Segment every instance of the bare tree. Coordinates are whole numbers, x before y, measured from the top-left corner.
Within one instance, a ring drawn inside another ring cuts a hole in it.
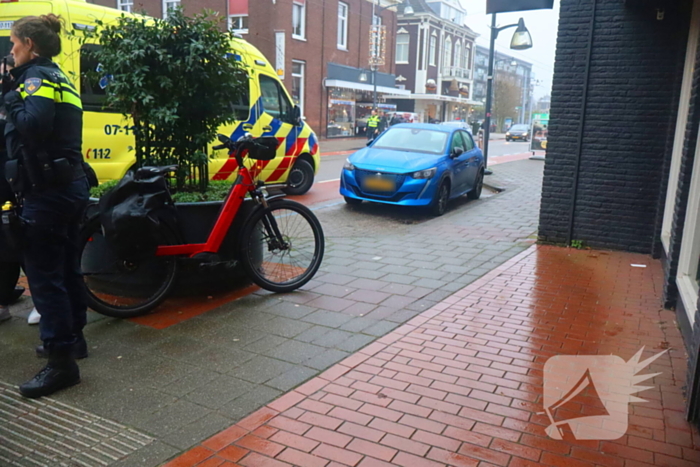
[[[497,131],[502,128],[506,118],[511,118],[515,121],[520,112],[515,108],[521,105],[521,89],[512,76],[500,74],[501,76],[496,75],[494,90],[494,100],[492,121],[497,124]]]

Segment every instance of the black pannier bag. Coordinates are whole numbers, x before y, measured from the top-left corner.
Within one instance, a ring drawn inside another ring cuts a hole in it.
[[[161,172],[154,168],[145,167],[135,172],[129,171],[117,185],[101,197],[99,205],[99,213],[105,239],[115,253],[122,259],[136,261],[154,256],[158,245],[163,243],[166,229],[160,227],[165,223],[171,231],[176,226],[176,210],[165,179]]]

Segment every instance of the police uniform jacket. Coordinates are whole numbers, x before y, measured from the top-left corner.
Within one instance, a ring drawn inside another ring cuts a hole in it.
[[[79,95],[73,86],[56,64],[46,58],[38,57],[23,65],[15,68],[10,72],[17,87],[5,95],[4,99],[7,115],[7,121],[4,132],[9,159],[19,159],[22,147],[29,151],[46,151],[51,159],[66,158],[74,166],[80,166],[82,162],[82,107]]]

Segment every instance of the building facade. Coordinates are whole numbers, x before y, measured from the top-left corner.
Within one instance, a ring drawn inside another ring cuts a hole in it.
[[[518,88],[518,105],[514,105],[512,111],[505,115],[493,115],[502,123],[507,119],[514,123],[530,123],[531,115],[534,110],[533,96],[534,86],[534,76],[532,70],[532,64],[515,56],[496,51],[494,61],[494,81],[503,80]],[[489,48],[476,45],[474,72],[474,99],[485,104],[487,92],[488,60]]]
[[[390,101],[396,103],[398,110],[417,113],[420,122],[445,121],[458,119],[467,120],[470,114],[471,106],[477,103],[473,98],[473,80],[474,40],[478,35],[465,25],[466,12],[456,0],[406,0],[404,5],[412,7],[410,14],[399,12],[396,36],[396,66],[397,84],[411,92],[410,96],[401,97]]]
[[[689,420],[700,421],[700,315],[698,311],[698,291],[700,286],[700,160],[698,140],[700,121],[700,0],[664,1],[562,0],[551,104],[549,132],[539,229],[539,241],[560,244],[577,243],[596,248],[620,249],[660,257],[665,271],[664,291],[659,291],[659,305],[676,310],[677,322],[684,336],[685,349],[671,349],[679,356],[686,352],[689,358],[686,395]]]
[[[237,0],[89,0],[95,3],[128,11],[144,11],[151,16],[166,17],[169,9],[181,6],[186,14],[200,13],[204,9],[212,10],[222,16],[222,27],[229,27],[259,49],[273,65],[308,123],[321,138],[355,136],[364,132],[364,122],[372,107],[374,94],[373,77],[377,79],[377,93],[380,106],[392,110],[395,106],[385,104],[388,96],[409,94],[395,87],[394,78],[396,15],[398,0],[326,0],[319,2],[304,0],[279,0],[273,1]],[[373,24],[382,25],[384,64],[376,67],[376,74],[370,67],[370,31]]]

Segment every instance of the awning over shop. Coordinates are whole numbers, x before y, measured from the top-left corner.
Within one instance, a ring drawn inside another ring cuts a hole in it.
[[[436,101],[449,102],[466,105],[482,105],[482,102],[470,100],[462,98],[452,96],[448,96],[436,94],[413,94],[409,93],[409,95],[403,95],[392,98],[395,99],[423,100],[431,100]]]
[[[248,0],[228,0],[228,5],[229,9],[228,14],[231,15],[248,15]]]
[[[334,87],[365,91],[373,91],[375,87],[371,84],[359,83],[335,79],[327,79],[324,81],[325,87]],[[409,90],[405,90],[384,86],[377,86],[377,93],[388,94],[395,96],[410,96],[411,94]]]

